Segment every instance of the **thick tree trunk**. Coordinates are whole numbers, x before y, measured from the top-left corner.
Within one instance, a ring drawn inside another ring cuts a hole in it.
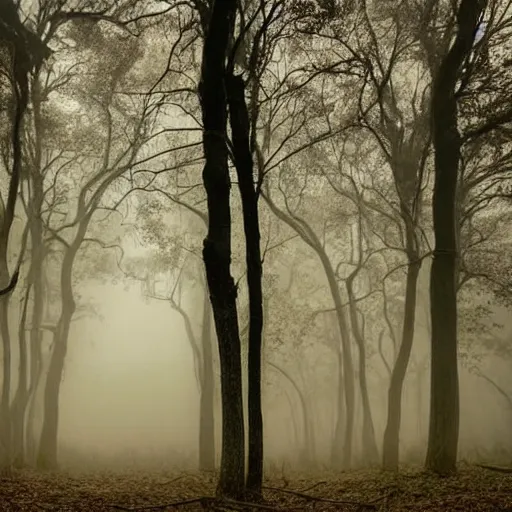
[[[388,393],[388,414],[383,443],[383,469],[398,471],[399,459],[399,440],[401,420],[403,386],[409,362],[413,344],[416,312],[417,286],[421,263],[416,254],[410,254],[407,270],[402,339],[396,360],[392,371]]]
[[[211,307],[207,291],[205,288],[203,310],[203,320],[201,337],[202,355],[201,389],[200,402],[200,424],[199,447],[199,467],[201,470],[210,471],[215,469],[215,433],[214,410],[214,378],[213,363],[211,321]]]
[[[237,499],[243,496],[245,489],[245,436],[242,391],[241,351],[236,300],[237,290],[230,271],[231,255],[231,237],[230,182],[227,146],[227,103],[225,86],[226,58],[229,40],[233,31],[237,0],[214,1],[207,35],[204,42],[201,82],[199,88],[204,130],[203,143],[205,158],[203,180],[207,195],[208,215],[208,232],[204,242],[203,255],[218,341],[221,373],[222,430],[221,468],[217,491],[219,495]]]
[[[358,367],[359,371],[359,381],[361,394],[363,419],[362,438],[362,450],[364,463],[372,465],[378,463],[379,454],[376,442],[375,433],[368,390],[366,371],[366,348],[364,339],[359,324],[355,295],[353,289],[353,277],[348,278],[346,284],[349,301],[349,308],[352,330],[359,352],[359,363]]]
[[[253,161],[250,144],[250,130],[249,117],[245,99],[245,87],[242,77],[230,75],[226,81],[233,149],[242,204],[244,230],[246,242],[246,260],[249,303],[248,372],[248,467],[246,485],[247,490],[255,497],[261,497],[263,474],[263,423],[261,399],[261,371],[263,318],[262,273],[258,203],[258,195],[253,176]]]
[[[472,48],[476,31],[485,2],[476,0],[462,0],[457,15],[457,32],[453,44],[441,63],[433,84],[432,108],[435,157],[435,177],[433,199],[433,215],[435,246],[431,270],[430,293],[432,325],[430,423],[426,467],[438,473],[448,473],[456,470],[459,427],[459,398],[457,340],[457,314],[456,291],[457,256],[456,198],[461,146],[461,139],[457,124],[457,100],[455,94],[462,67]]]

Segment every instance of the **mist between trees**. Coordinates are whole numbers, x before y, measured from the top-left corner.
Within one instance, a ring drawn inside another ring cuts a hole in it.
[[[167,463],[184,468],[218,469],[218,493],[234,498],[261,496],[264,468],[341,469],[418,464],[441,474],[455,472],[458,459],[510,463],[512,456],[511,304],[512,290],[512,7],[506,0],[378,0],[218,0],[214,1],[48,0],[39,2],[4,0],[0,8],[1,120],[0,326],[2,343],[2,391],[0,409],[0,458],[3,468],[33,466],[40,468]]]

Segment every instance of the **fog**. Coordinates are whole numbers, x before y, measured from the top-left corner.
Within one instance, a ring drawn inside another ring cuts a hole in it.
[[[64,466],[88,468],[171,467],[190,469],[197,467],[199,428],[199,394],[194,371],[193,355],[181,317],[164,302],[142,299],[140,287],[126,279],[126,283],[93,283],[80,287],[79,293],[85,302],[93,301],[100,317],[73,322],[60,400],[59,446]],[[506,462],[512,447],[512,435],[509,428],[512,414],[505,399],[479,377],[461,369],[461,403],[460,458],[468,460],[490,459]],[[267,366],[264,370],[264,407],[266,456],[269,467],[297,467],[301,436],[301,421],[293,388],[279,373]],[[336,367],[329,350],[319,347],[310,354],[311,360],[300,361],[307,373],[301,384],[311,404],[311,414],[314,418],[317,459],[313,472],[328,465],[335,414]],[[416,377],[410,371],[406,381],[401,434],[401,444],[404,462],[421,465],[424,455],[428,426],[428,367],[426,367],[419,391]],[[373,358],[368,376],[377,435],[381,439],[385,425],[387,389],[382,386],[383,371]],[[486,373],[505,386],[511,379],[508,364],[494,357],[486,365]],[[422,360],[428,353],[428,339],[419,325],[412,361]],[[510,318],[506,310],[498,310],[492,321],[505,324]],[[220,405],[217,399],[216,415],[220,415]],[[355,445],[360,447],[360,440],[356,433]],[[355,415],[361,420],[359,407]],[[217,432],[217,447],[221,441]]]
[[[505,0],[360,1],[316,0],[164,0],[0,0],[0,510],[46,508],[77,511],[133,510],[148,506],[156,478],[173,474],[162,497],[170,506],[299,509],[317,500],[320,512],[331,507],[395,510],[476,509],[483,503],[512,508],[512,425],[512,3]],[[80,477],[93,482],[80,502]],[[55,486],[59,488],[45,503],[39,499]]]

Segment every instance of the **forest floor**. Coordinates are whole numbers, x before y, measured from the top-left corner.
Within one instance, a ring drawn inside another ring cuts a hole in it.
[[[23,470],[0,478],[0,512],[51,511],[74,512],[112,512],[117,511],[150,512],[209,510],[268,511],[345,511],[349,512],[376,511],[472,511],[512,512],[512,474],[494,471],[464,464],[456,476],[442,478],[412,469],[405,469],[398,475],[374,471],[354,471],[314,476],[292,475],[266,480],[265,485],[264,502],[256,506],[239,502],[218,502],[212,499],[215,489],[215,475],[182,474],[163,472],[48,473],[42,474]]]

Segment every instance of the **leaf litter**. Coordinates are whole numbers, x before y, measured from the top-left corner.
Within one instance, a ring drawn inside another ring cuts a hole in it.
[[[316,475],[292,474],[288,478],[270,477],[264,482],[263,501],[255,503],[214,499],[216,476],[212,473],[188,473],[139,471],[82,473],[72,472],[40,473],[28,470],[14,471],[10,475],[0,477],[0,512],[29,512],[48,511],[71,512],[105,512],[124,511],[139,512],[184,510],[234,511],[343,511],[352,512],[417,511],[512,512],[512,473],[504,471],[492,471],[488,468],[464,465],[455,476],[441,477],[412,468],[404,469],[398,474],[372,470],[323,473]]]

